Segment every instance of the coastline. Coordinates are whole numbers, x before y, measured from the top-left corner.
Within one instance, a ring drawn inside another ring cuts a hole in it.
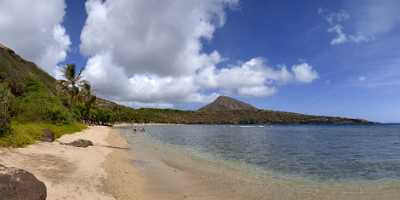
[[[0,163],[10,167],[15,167],[24,169],[34,174],[37,178],[45,183],[49,200],[67,199],[72,200],[84,199],[89,200],[150,200],[165,199],[172,200],[195,199],[209,200],[230,199],[236,200],[249,199],[284,199],[288,200],[297,199],[346,199],[350,200],[361,199],[384,199],[391,200],[400,197],[398,182],[344,183],[312,183],[287,177],[283,179],[271,176],[267,177],[260,182],[255,177],[244,174],[241,170],[205,160],[192,157],[179,151],[149,141],[143,132],[133,132],[129,126],[125,132],[118,128],[94,126],[81,132],[63,136],[58,140],[62,142],[68,142],[78,139],[87,139],[94,142],[94,146],[82,148],[61,145],[56,142],[50,143],[39,143],[22,148],[10,149],[0,149]]]
[[[264,200],[274,199],[291,200],[297,199],[314,200],[342,199],[345,200],[368,199],[377,199],[388,200],[399,199],[400,195],[400,182],[389,180],[342,182],[330,181],[324,182],[308,180],[301,177],[295,177],[277,174],[265,174],[265,176],[260,177],[254,174],[249,174],[238,166],[232,166],[228,165],[224,162],[216,162],[188,154],[180,149],[160,144],[149,137],[143,132],[134,132],[128,127],[125,129],[121,129],[117,132],[125,141],[131,149],[125,153],[129,152],[130,166],[134,167],[135,171],[142,181],[140,185],[141,195],[142,199],[148,199],[152,200],[161,199],[176,200],[191,199],[214,200],[224,199],[241,200],[245,199]],[[130,187],[126,185],[123,187]]]

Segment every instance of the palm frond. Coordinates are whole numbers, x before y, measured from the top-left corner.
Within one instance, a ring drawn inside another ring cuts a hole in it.
[[[76,77],[76,68],[75,64],[67,64],[63,71],[64,72],[64,76],[66,79],[67,80],[72,81],[70,82],[75,81]]]

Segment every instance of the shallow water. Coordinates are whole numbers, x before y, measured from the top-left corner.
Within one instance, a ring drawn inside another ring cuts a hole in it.
[[[213,185],[218,190],[211,195],[223,194],[222,198],[249,199],[400,199],[400,126],[391,125],[381,126],[235,126],[223,125],[219,126],[189,125],[154,125],[145,127],[146,133],[133,133],[132,129],[128,128],[123,131],[125,136],[133,147],[136,155],[143,154],[142,160],[153,156],[152,160],[143,161],[151,164],[156,160],[160,160],[165,164],[187,171],[202,171],[197,177],[206,177],[204,185]],[[208,193],[202,190],[201,194]]]
[[[391,125],[365,126],[259,126],[212,126],[186,125],[174,126],[168,125],[166,126],[150,126],[146,128],[151,137],[164,143],[175,145],[184,149],[207,154],[212,158],[243,162],[267,170],[271,170],[278,173],[295,175],[322,180],[376,180],[386,178],[400,179],[400,126]]]

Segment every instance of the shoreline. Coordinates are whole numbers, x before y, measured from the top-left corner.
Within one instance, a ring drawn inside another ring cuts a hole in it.
[[[58,138],[62,142],[68,142],[78,139],[87,139],[94,142],[94,146],[82,148],[61,145],[56,142],[50,143],[38,143],[22,148],[0,148],[0,163],[8,167],[14,167],[26,170],[34,174],[37,178],[45,183],[49,200],[59,200],[63,199],[76,200],[136,200],[156,200],[160,199],[177,200],[191,199],[211,200],[230,199],[234,200],[251,199],[263,200],[276,199],[288,200],[299,199],[341,199],[345,200],[366,199],[380,199],[387,200],[398,199],[400,186],[396,183],[390,184],[385,183],[352,184],[333,183],[329,184],[316,184],[307,183],[301,180],[281,179],[271,176],[259,183],[254,177],[246,176],[242,171],[217,164],[206,160],[194,158],[180,151],[157,144],[147,138],[144,132],[131,132],[131,125],[125,129],[97,126],[93,126],[83,131]]]
[[[107,192],[113,195],[115,199],[120,200],[127,200],[144,199],[143,194],[144,177],[141,176],[136,168],[131,164],[132,156],[128,153],[130,149],[123,149],[128,147],[127,141],[119,134],[122,134],[113,128],[107,138],[107,142],[110,146],[119,147],[113,149],[111,153],[107,155],[105,162],[103,164],[103,168],[105,169],[107,176],[105,183],[105,188]]]
[[[391,200],[400,198],[400,186],[399,182],[385,181],[347,182],[317,182],[299,177],[283,176],[279,174],[266,174],[262,177],[249,176],[247,173],[235,167],[228,166],[223,163],[215,162],[188,154],[181,149],[170,148],[169,145],[161,144],[151,139],[142,132],[131,134],[131,130],[127,129],[120,129],[119,133],[125,140],[131,148],[130,154],[131,164],[144,179],[142,190],[144,199],[148,199],[155,200],[159,199],[178,200],[188,199],[217,200],[224,199],[241,200],[245,199],[264,200],[270,200],[277,199],[286,200],[303,199],[312,200],[316,199],[320,200],[337,199],[347,200],[366,199],[374,199]]]

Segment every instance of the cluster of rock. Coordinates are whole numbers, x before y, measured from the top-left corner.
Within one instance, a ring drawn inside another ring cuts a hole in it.
[[[72,142],[68,143],[62,143],[60,144],[67,145],[77,147],[85,148],[91,146],[93,146],[93,142],[89,140],[79,139]]]
[[[45,184],[39,180],[32,174],[24,170],[10,167],[6,167],[0,164],[0,200],[45,200],[47,196],[47,190]]]
[[[60,144],[65,145],[84,148],[94,145],[92,141],[89,140],[79,139],[68,143],[59,142]],[[54,134],[51,130],[47,129],[44,129],[42,134],[41,141],[46,142],[54,142],[56,138]]]
[[[55,141],[56,138],[54,133],[51,130],[47,129],[43,129],[42,134],[41,141],[46,142],[51,142]]]

